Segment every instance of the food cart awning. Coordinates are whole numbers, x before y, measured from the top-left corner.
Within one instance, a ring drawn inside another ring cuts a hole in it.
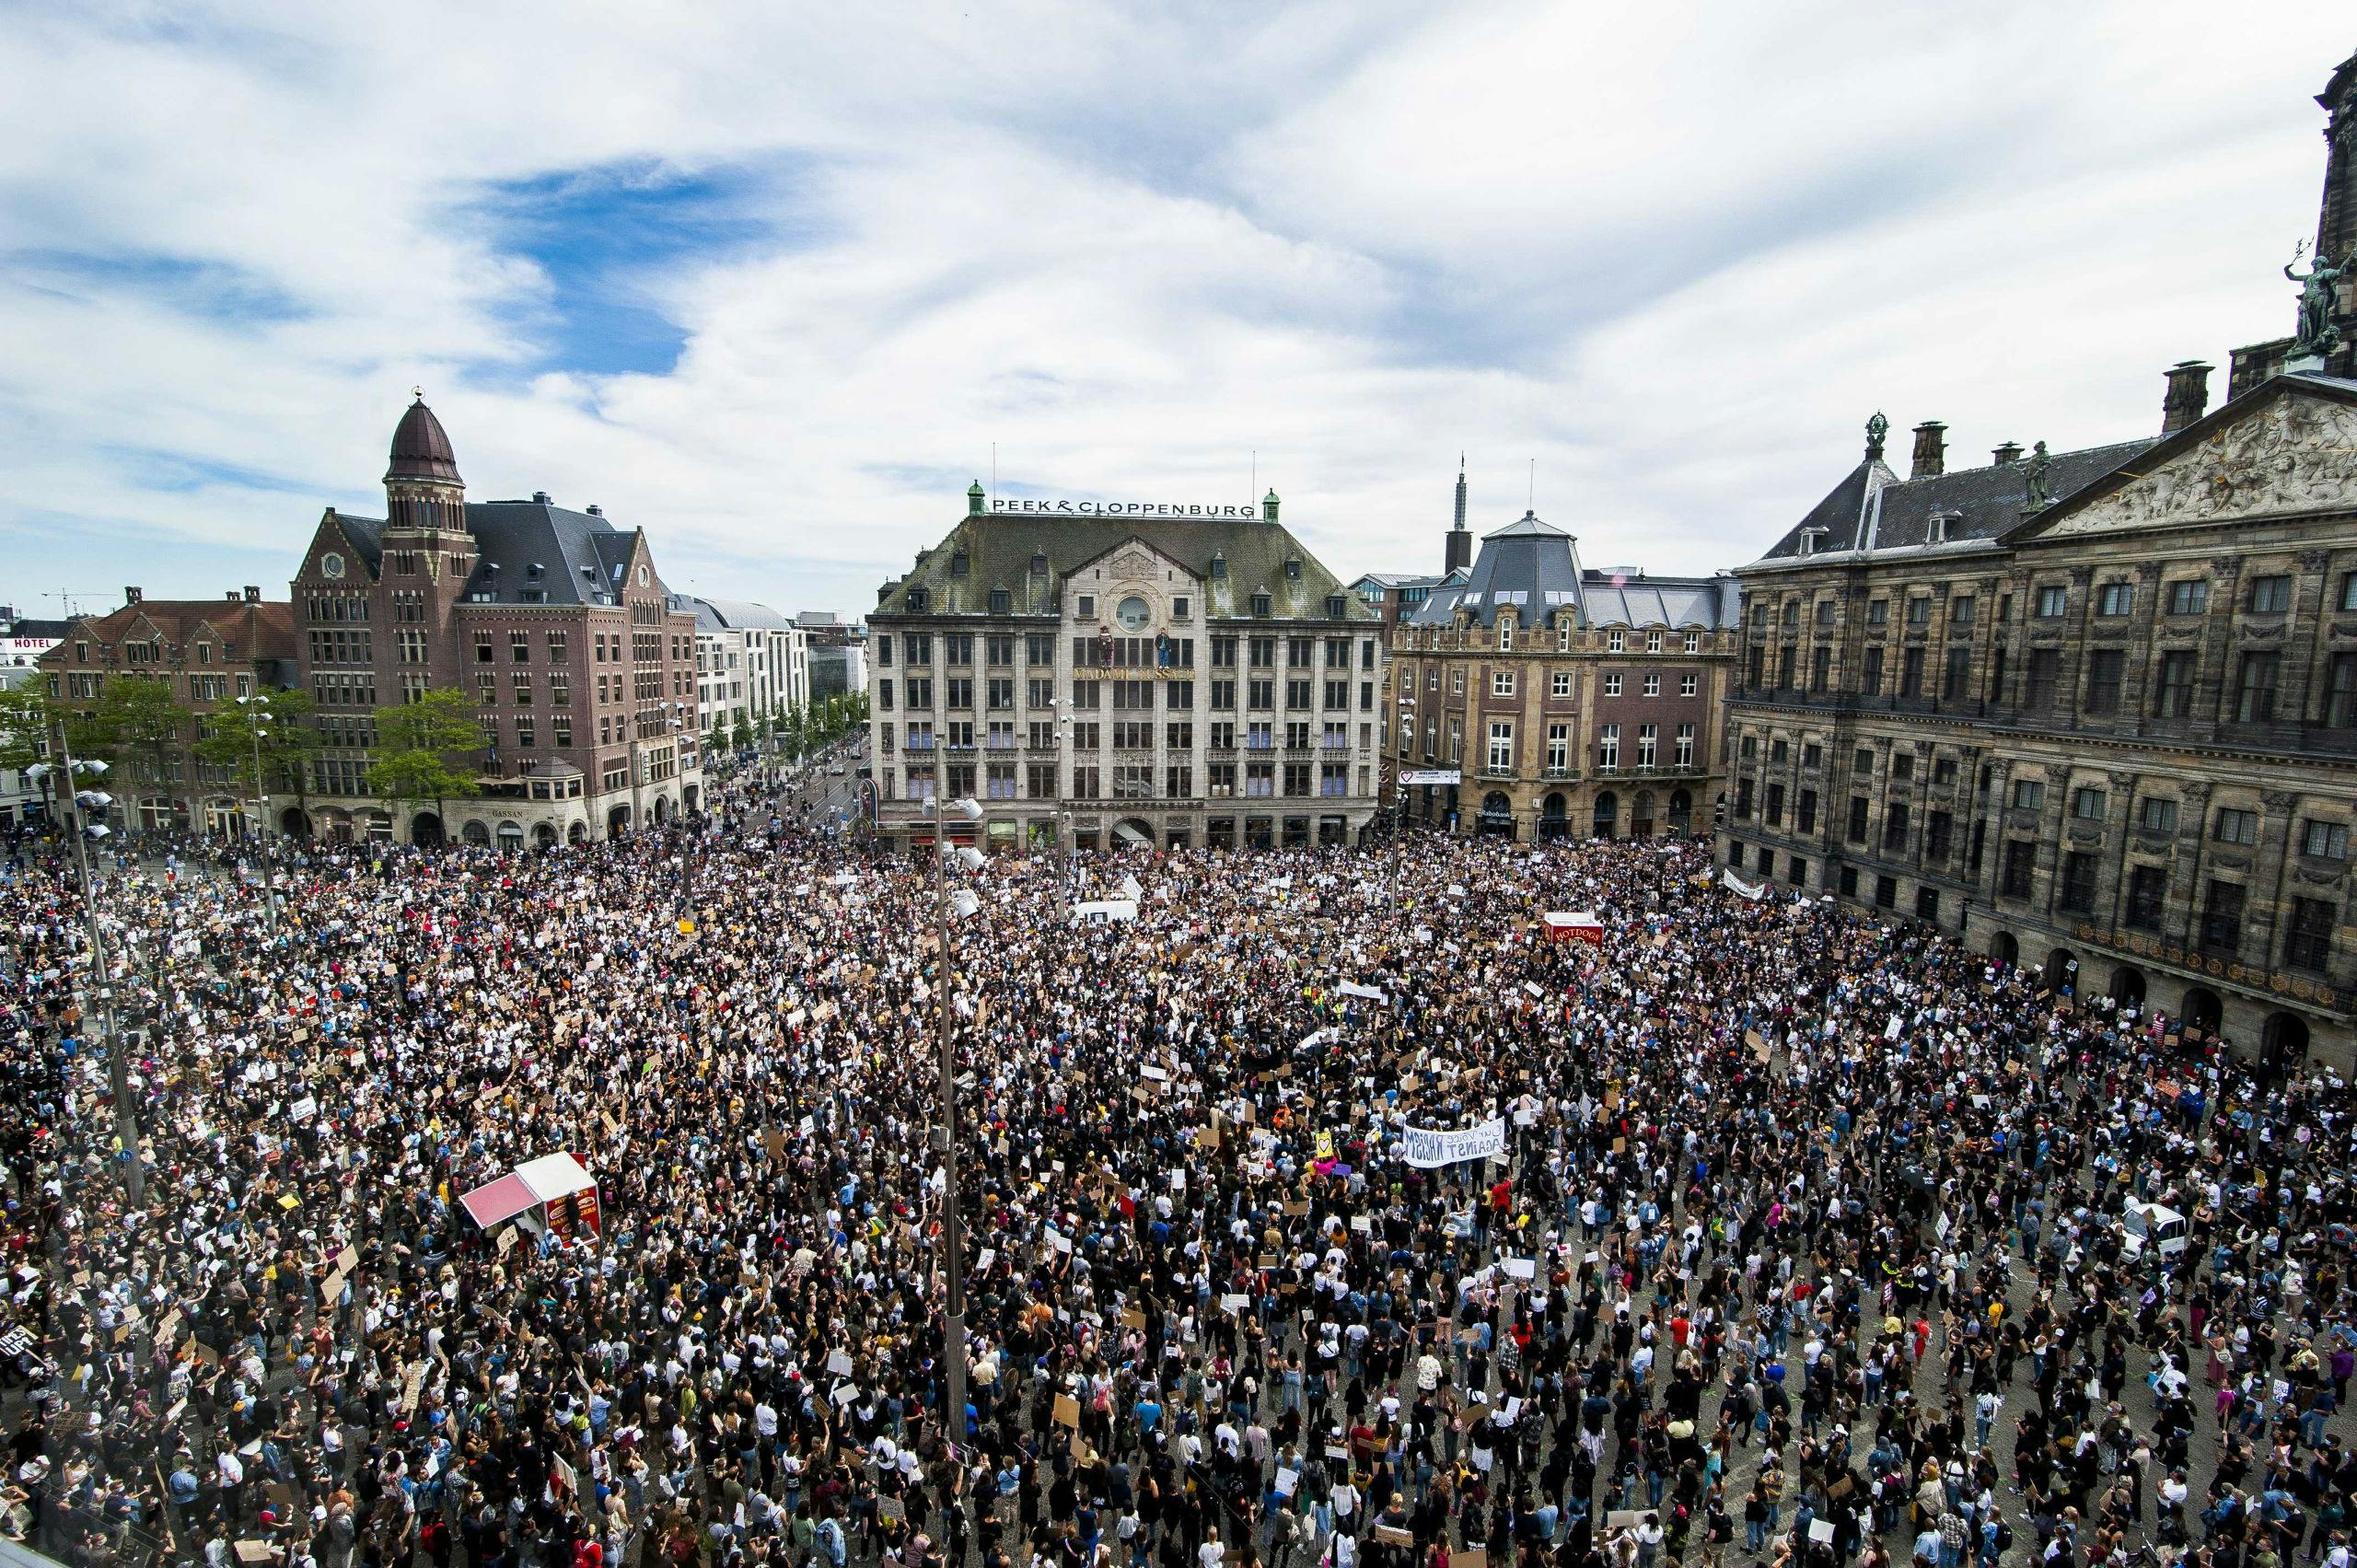
[[[1584,911],[1547,912],[1543,918],[1548,935],[1554,940],[1576,939],[1600,945],[1602,937],[1602,923],[1594,912]]]
[[[461,1203],[481,1228],[488,1229],[540,1204],[595,1186],[595,1179],[571,1154],[561,1153],[539,1157],[461,1197]]]

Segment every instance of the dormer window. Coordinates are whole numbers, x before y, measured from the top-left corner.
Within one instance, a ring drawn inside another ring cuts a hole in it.
[[[1271,597],[1267,589],[1259,589],[1250,596],[1250,612],[1253,616],[1265,618],[1271,614]]]
[[[1030,567],[1031,575],[1039,576],[1048,575],[1049,561],[1045,552],[1035,552],[1031,559]]]
[[[961,577],[968,575],[970,564],[970,558],[967,552],[961,549],[953,551],[950,564],[950,575],[954,577]]]
[[[1329,619],[1339,620],[1345,618],[1347,611],[1346,595],[1341,594],[1333,594],[1327,597],[1326,603],[1326,614]]]
[[[908,610],[912,613],[924,614],[929,609],[929,590],[922,587],[912,587],[908,591],[906,603]]]
[[[1225,580],[1227,575],[1227,562],[1223,552],[1215,552],[1210,563],[1210,577],[1215,580]]]
[[[1302,574],[1302,559],[1297,555],[1288,555],[1284,563],[1284,574],[1288,581],[1299,581]]]
[[[991,588],[988,598],[989,613],[995,616],[1003,616],[1010,613],[1011,602],[1010,590],[1003,587]]]
[[[1827,531],[1823,527],[1813,527],[1802,529],[1798,540],[1798,553],[1803,556],[1810,556],[1817,552],[1818,540]]]
[[[1514,648],[1515,625],[1513,618],[1509,615],[1501,614],[1498,622],[1498,637],[1500,652],[1512,652]]]
[[[1567,652],[1571,650],[1574,621],[1567,612],[1557,616],[1558,651]]]
[[[1951,526],[1962,514],[1947,511],[1939,511],[1932,514],[1929,519],[1928,543],[1942,544],[1949,541]]]

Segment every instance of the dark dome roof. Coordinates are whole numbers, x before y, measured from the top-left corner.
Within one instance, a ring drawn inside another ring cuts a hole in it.
[[[405,411],[393,435],[386,480],[405,479],[435,480],[456,484],[463,482],[457,468],[451,443],[440,422],[420,398]]]

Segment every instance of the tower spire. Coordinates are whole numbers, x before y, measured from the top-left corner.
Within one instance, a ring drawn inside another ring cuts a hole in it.
[[[1453,526],[1445,539],[1445,574],[1469,566],[1472,559],[1471,538],[1468,528],[1468,485],[1464,455],[1460,452],[1460,470],[1455,488]]]

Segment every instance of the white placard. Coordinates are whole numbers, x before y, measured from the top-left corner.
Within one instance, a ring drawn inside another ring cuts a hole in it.
[[[1403,1129],[1407,1163],[1425,1169],[1502,1156],[1506,1149],[1506,1121],[1502,1116],[1465,1130],[1433,1130],[1410,1127]]]

